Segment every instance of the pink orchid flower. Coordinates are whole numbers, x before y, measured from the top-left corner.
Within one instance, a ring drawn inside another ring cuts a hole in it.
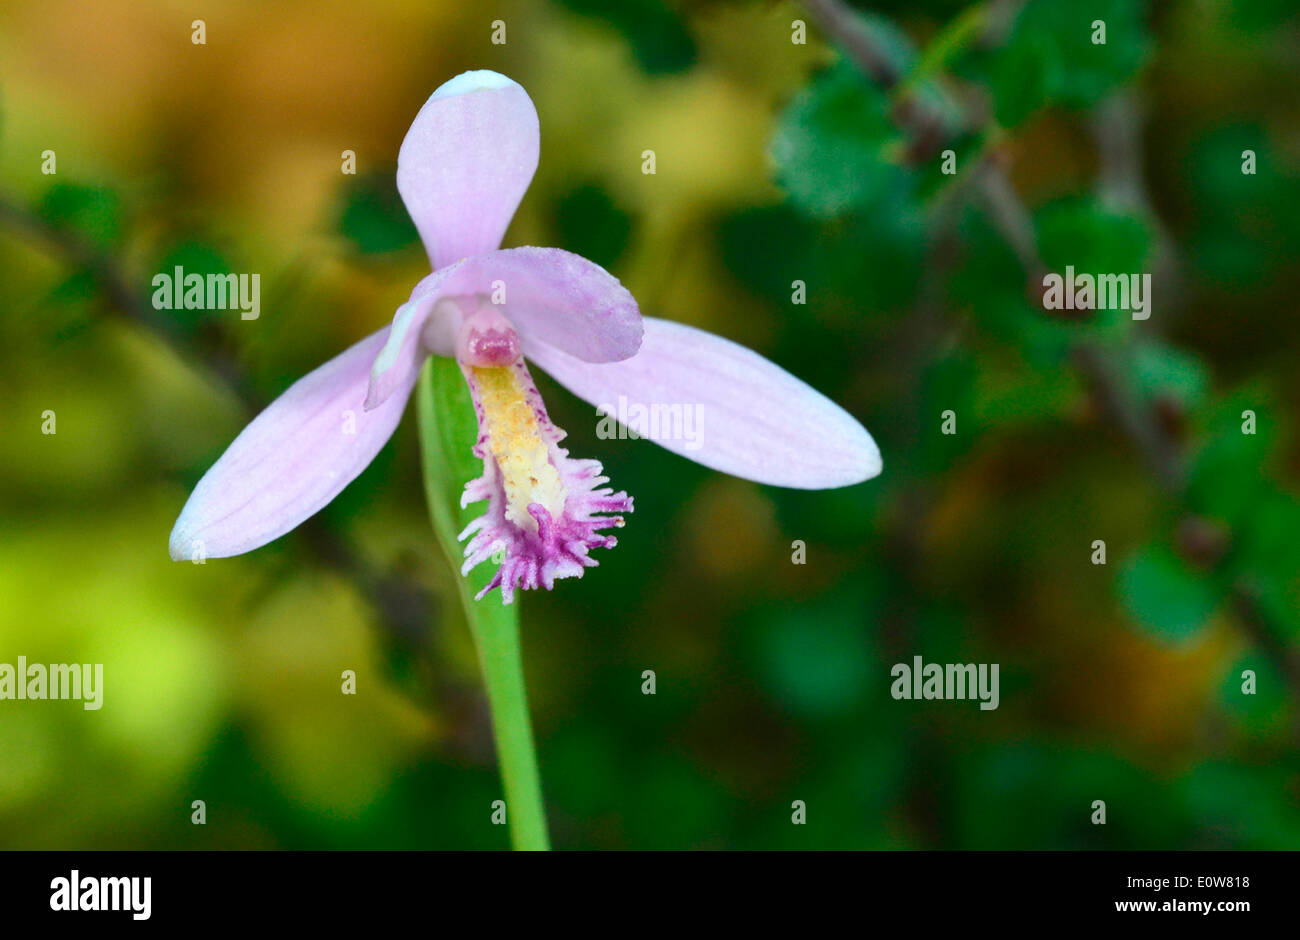
[[[622,526],[633,499],[608,487],[599,461],[573,459],[559,444],[566,433],[551,422],[525,362],[531,360],[577,396],[601,407],[621,398],[640,403],[689,403],[700,420],[692,440],[658,439],[657,444],[716,470],[771,485],[817,490],[854,484],[881,472],[880,453],[868,432],[842,408],[749,349],[698,329],[641,315],[632,295],[601,266],[559,248],[499,248],[501,239],[537,168],[540,124],[533,103],[520,85],[493,71],[472,71],[457,76],[435,91],[416,117],[398,153],[397,186],[434,266],[386,326],[296,382],[249,424],[198,483],[169,536],[172,558],[225,557],[251,551],[287,533],[326,505],[366,467],[394,432],[427,355],[455,356],[466,378],[477,413],[479,436],[472,452],[484,462],[484,475],[466,484],[461,505],[487,500],[487,510],[459,536],[466,544],[463,574],[492,555],[505,558],[481,596],[496,586],[509,604],[516,589],[535,589],[598,564],[588,552],[617,543],[602,530]]]

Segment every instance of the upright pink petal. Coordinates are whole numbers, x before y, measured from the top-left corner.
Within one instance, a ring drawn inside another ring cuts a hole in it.
[[[409,213],[417,227],[435,270],[463,258],[496,249],[538,165],[539,123],[534,105],[522,86],[495,72],[485,70],[462,73],[439,87],[421,109],[400,147],[396,183]]]
[[[635,358],[608,364],[588,363],[523,334],[524,354],[561,384],[640,435],[707,467],[757,482],[802,489],[832,488],[857,483],[880,474],[882,465],[878,448],[868,432],[847,412],[801,381],[747,348],[709,333],[677,323],[646,317],[644,339]]]
[[[297,381],[249,424],[197,484],[170,535],[170,554],[176,560],[237,555],[255,549],[285,534],[326,505],[367,466],[395,430],[418,374],[418,365],[400,377],[397,392],[372,412],[363,410],[371,364],[390,331],[386,326]]]

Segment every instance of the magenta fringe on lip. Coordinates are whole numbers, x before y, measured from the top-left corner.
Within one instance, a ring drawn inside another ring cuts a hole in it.
[[[506,499],[499,468],[491,453],[479,392],[470,369],[465,369],[479,418],[480,436],[472,452],[484,461],[484,474],[466,484],[461,500],[461,506],[487,500],[486,511],[459,535],[460,541],[472,536],[466,546],[462,575],[496,554],[504,556],[497,572],[476,599],[499,587],[505,604],[512,602],[515,589],[530,590],[543,587],[550,591],[556,579],[582,576],[584,569],[599,563],[588,555],[592,548],[612,548],[618,543],[614,536],[597,534],[602,530],[624,526],[623,514],[633,511],[633,498],[603,485],[609,482],[598,460],[569,458],[568,451],[558,445],[566,433],[551,422],[524,362],[521,358],[514,366],[528,403],[534,412],[553,467],[557,469],[565,489],[564,507],[557,519],[540,503],[529,504],[528,512],[538,525],[535,534],[513,523],[506,515]]]

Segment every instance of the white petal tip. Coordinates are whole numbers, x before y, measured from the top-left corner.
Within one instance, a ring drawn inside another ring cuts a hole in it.
[[[492,90],[518,84],[505,76],[490,70],[472,70],[460,74],[447,81],[434,92],[430,100],[452,97],[482,90]]]
[[[204,557],[202,543],[194,538],[189,531],[187,527],[182,529],[181,520],[178,520],[169,537],[169,554],[172,560],[177,562],[190,561]]]
[[[866,431],[862,429],[864,440],[860,448],[861,454],[860,458],[856,461],[858,468],[846,482],[840,485],[854,485],[877,477],[883,472],[883,463],[881,455],[875,442]]]
[[[852,446],[824,454],[824,461],[815,466],[776,473],[769,471],[751,474],[739,473],[733,474],[760,482],[789,488],[811,490],[838,489],[863,483],[880,475],[883,469],[882,458],[874,441],[864,429],[860,429],[861,437],[853,442]]]

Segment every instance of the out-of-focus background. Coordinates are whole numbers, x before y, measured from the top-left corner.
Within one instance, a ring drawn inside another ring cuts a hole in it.
[[[538,375],[547,404],[577,455],[597,457],[638,508],[597,570],[522,600],[526,666],[554,844],[566,848],[1294,848],[1299,846],[1300,510],[1296,497],[1300,330],[1300,43],[1295,5],[1284,0],[959,2],[892,0],[850,13],[836,3],[505,1],[492,8],[448,2],[134,2],[45,0],[0,9],[0,500],[0,662],[104,663],[104,704],[0,701],[0,848],[503,848],[508,834],[489,819],[500,790],[473,646],[423,506],[413,413],[374,464],[310,525],[251,555],[199,565],[169,561],[166,537],[191,487],[260,405],[349,343],[383,325],[428,267],[392,178],[401,137],[431,90],[466,68],[501,70],[529,90],[541,115],[541,165],[505,243],[564,246],[620,276],[649,314],[700,326],[751,346],[841,403],[873,431],[886,461],[878,480],[830,493],[784,491],[720,476],[643,442],[598,440],[593,411]],[[1068,264],[1088,273],[1153,273],[1151,318],[1045,312],[1033,285]],[[1000,663],[1001,706],[893,700],[890,668],[919,654],[927,662]],[[189,272],[260,272],[262,313],[152,310],[149,279],[179,264]],[[358,695],[339,693],[345,669],[356,670]],[[191,824],[192,801],[206,801],[207,825]]]

